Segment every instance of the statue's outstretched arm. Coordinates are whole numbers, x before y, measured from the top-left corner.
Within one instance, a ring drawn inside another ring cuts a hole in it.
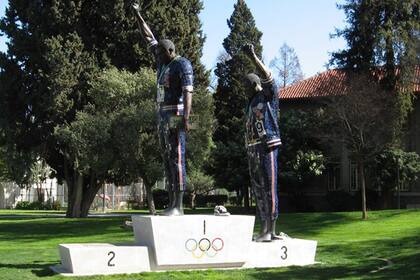
[[[138,3],[133,3],[132,5],[141,33],[142,37],[148,45],[148,47],[156,46],[158,42],[157,41],[154,36],[150,28],[141,15],[140,11],[140,7]]]
[[[254,47],[252,44],[246,44],[243,48],[243,49],[248,56],[253,62],[256,66],[263,76],[263,82],[267,82],[272,80],[273,78],[272,74],[268,67],[264,65],[264,64],[257,56],[255,52]]]

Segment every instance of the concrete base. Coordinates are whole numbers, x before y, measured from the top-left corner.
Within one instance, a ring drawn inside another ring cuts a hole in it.
[[[78,276],[102,274],[115,274],[149,272],[150,268],[149,256],[147,247],[135,246],[121,246],[104,243],[99,243],[95,244],[59,244],[59,251],[62,265],[53,267],[53,270],[64,274],[68,274],[72,276]]]
[[[248,261],[245,263],[244,268],[264,268],[277,267],[290,266],[294,265],[299,266],[314,264],[317,244],[317,241],[306,240],[290,238],[286,238],[283,240],[278,240],[271,242],[252,242],[250,250],[251,254],[248,255]]]
[[[247,256],[251,243],[255,217],[251,216],[243,216],[239,215],[231,216],[197,215],[190,215],[169,217],[163,216],[142,216],[138,215],[132,217],[134,232],[137,245],[148,247],[151,258],[151,266],[152,270],[186,269],[199,268],[218,268],[241,267],[247,260]]]
[[[316,263],[315,258],[317,241],[297,239],[285,237],[281,240],[264,243],[257,243],[252,241],[252,237],[255,220],[253,216],[235,216],[194,215],[171,217],[159,216],[143,216],[137,215],[132,217],[136,245],[90,244],[59,244],[59,251],[61,259],[61,265],[51,267],[52,270],[65,276],[78,276],[141,273],[150,271],[187,270],[215,268],[219,269],[242,268],[259,268],[280,267],[294,265],[302,266]]]

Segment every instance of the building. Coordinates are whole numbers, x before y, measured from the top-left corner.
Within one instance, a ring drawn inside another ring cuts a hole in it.
[[[64,186],[58,184],[56,179],[52,179],[48,178],[46,181],[38,186],[35,184],[27,188],[21,188],[16,184],[12,182],[0,182],[0,209],[10,209],[15,207],[18,202],[22,201],[26,201],[31,202],[38,201],[38,197],[41,195],[44,202],[48,200],[53,201],[59,201],[62,206],[67,198],[67,196]]]
[[[302,210],[314,210],[319,211],[332,210],[328,202],[328,197],[331,197],[333,193],[337,194],[337,203],[343,203],[342,201],[346,199],[356,199],[359,194],[360,187],[357,178],[357,173],[356,164],[350,160],[345,147],[336,147],[340,156],[336,161],[328,163],[327,168],[323,175],[315,180],[306,183],[304,187],[300,190],[300,199],[303,199],[306,208]],[[322,99],[328,96],[341,94],[345,86],[346,74],[344,70],[336,69],[332,69],[296,83],[285,88],[279,91],[280,101],[280,111],[283,112],[288,110],[299,109],[305,110],[319,108]],[[410,115],[406,129],[405,137],[406,151],[413,151],[420,154],[420,99],[420,67],[417,67],[415,75],[415,94],[417,97],[414,102],[414,110]],[[420,207],[420,180],[410,184],[402,185],[400,191],[394,193],[391,208],[397,208],[399,205],[402,208]],[[291,204],[289,194],[283,194],[283,203],[287,206]],[[343,207],[343,210],[354,210]],[[380,192],[374,195],[380,196]],[[343,193],[349,195],[343,197]]]

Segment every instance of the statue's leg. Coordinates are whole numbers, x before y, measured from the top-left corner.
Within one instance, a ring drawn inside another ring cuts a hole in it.
[[[271,224],[270,229],[271,227],[272,240],[278,240],[282,238],[276,234],[276,221],[278,217],[278,163],[277,159],[278,153],[278,147],[273,149],[269,150],[266,161],[267,161],[266,168],[268,170],[267,174],[269,185],[270,183],[269,192],[269,198],[271,202]]]
[[[273,219],[272,221],[271,219],[271,223],[272,237],[271,235],[273,241],[274,240],[279,240],[283,239],[280,235],[276,234],[276,223],[277,219]]]
[[[268,150],[260,151],[260,155],[262,170],[259,174],[261,178],[261,190],[263,198],[261,202],[264,206],[263,207],[263,213],[261,214],[261,218],[267,226],[264,228],[265,232],[262,232],[259,237],[256,241],[263,241],[268,242],[272,240],[276,240],[280,238],[279,236],[275,234],[275,224],[278,214],[278,206],[277,183],[277,159],[278,149],[272,149]]]
[[[185,140],[186,136],[184,130],[178,129],[180,130],[172,130],[170,136],[171,150],[171,154],[170,165],[174,181],[173,190],[174,201],[175,201],[173,209],[169,209],[163,214],[170,216],[183,215],[183,196],[186,189],[186,175],[185,152]]]
[[[265,178],[263,160],[263,155],[261,145],[257,145],[248,147],[248,158],[250,174],[251,182],[253,191],[255,196],[257,208],[257,214],[261,220],[261,224],[260,233],[253,239],[257,242],[270,242],[271,240],[270,220],[267,214],[269,212],[265,188]]]
[[[171,211],[175,206],[176,201],[174,188],[175,180],[175,171],[172,162],[174,146],[173,141],[172,131],[169,128],[168,122],[162,121],[160,128],[160,134],[161,145],[163,153],[163,160],[167,182],[166,186],[167,188],[169,200],[168,207],[164,210],[163,215],[167,215],[166,213]]]

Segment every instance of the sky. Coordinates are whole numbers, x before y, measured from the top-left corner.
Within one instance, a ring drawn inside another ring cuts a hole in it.
[[[330,39],[330,34],[334,32],[335,28],[343,28],[345,24],[343,11],[337,9],[336,3],[342,3],[344,0],[245,0],[255,19],[257,27],[263,34],[262,40],[264,61],[268,64],[277,54],[282,44],[286,43],[294,49],[300,61],[301,67],[306,78],[325,70],[325,65],[329,59],[329,53],[345,48],[345,43],[343,39]],[[227,20],[233,12],[233,7],[237,0],[203,0],[204,8],[200,15],[203,26],[203,31],[207,38],[204,47],[202,61],[207,69],[213,69],[216,64],[217,58],[223,49],[222,43],[224,38],[230,33],[227,24]],[[7,0],[0,0],[0,17],[4,16]],[[6,51],[5,39],[4,35],[0,39],[0,51]]]

